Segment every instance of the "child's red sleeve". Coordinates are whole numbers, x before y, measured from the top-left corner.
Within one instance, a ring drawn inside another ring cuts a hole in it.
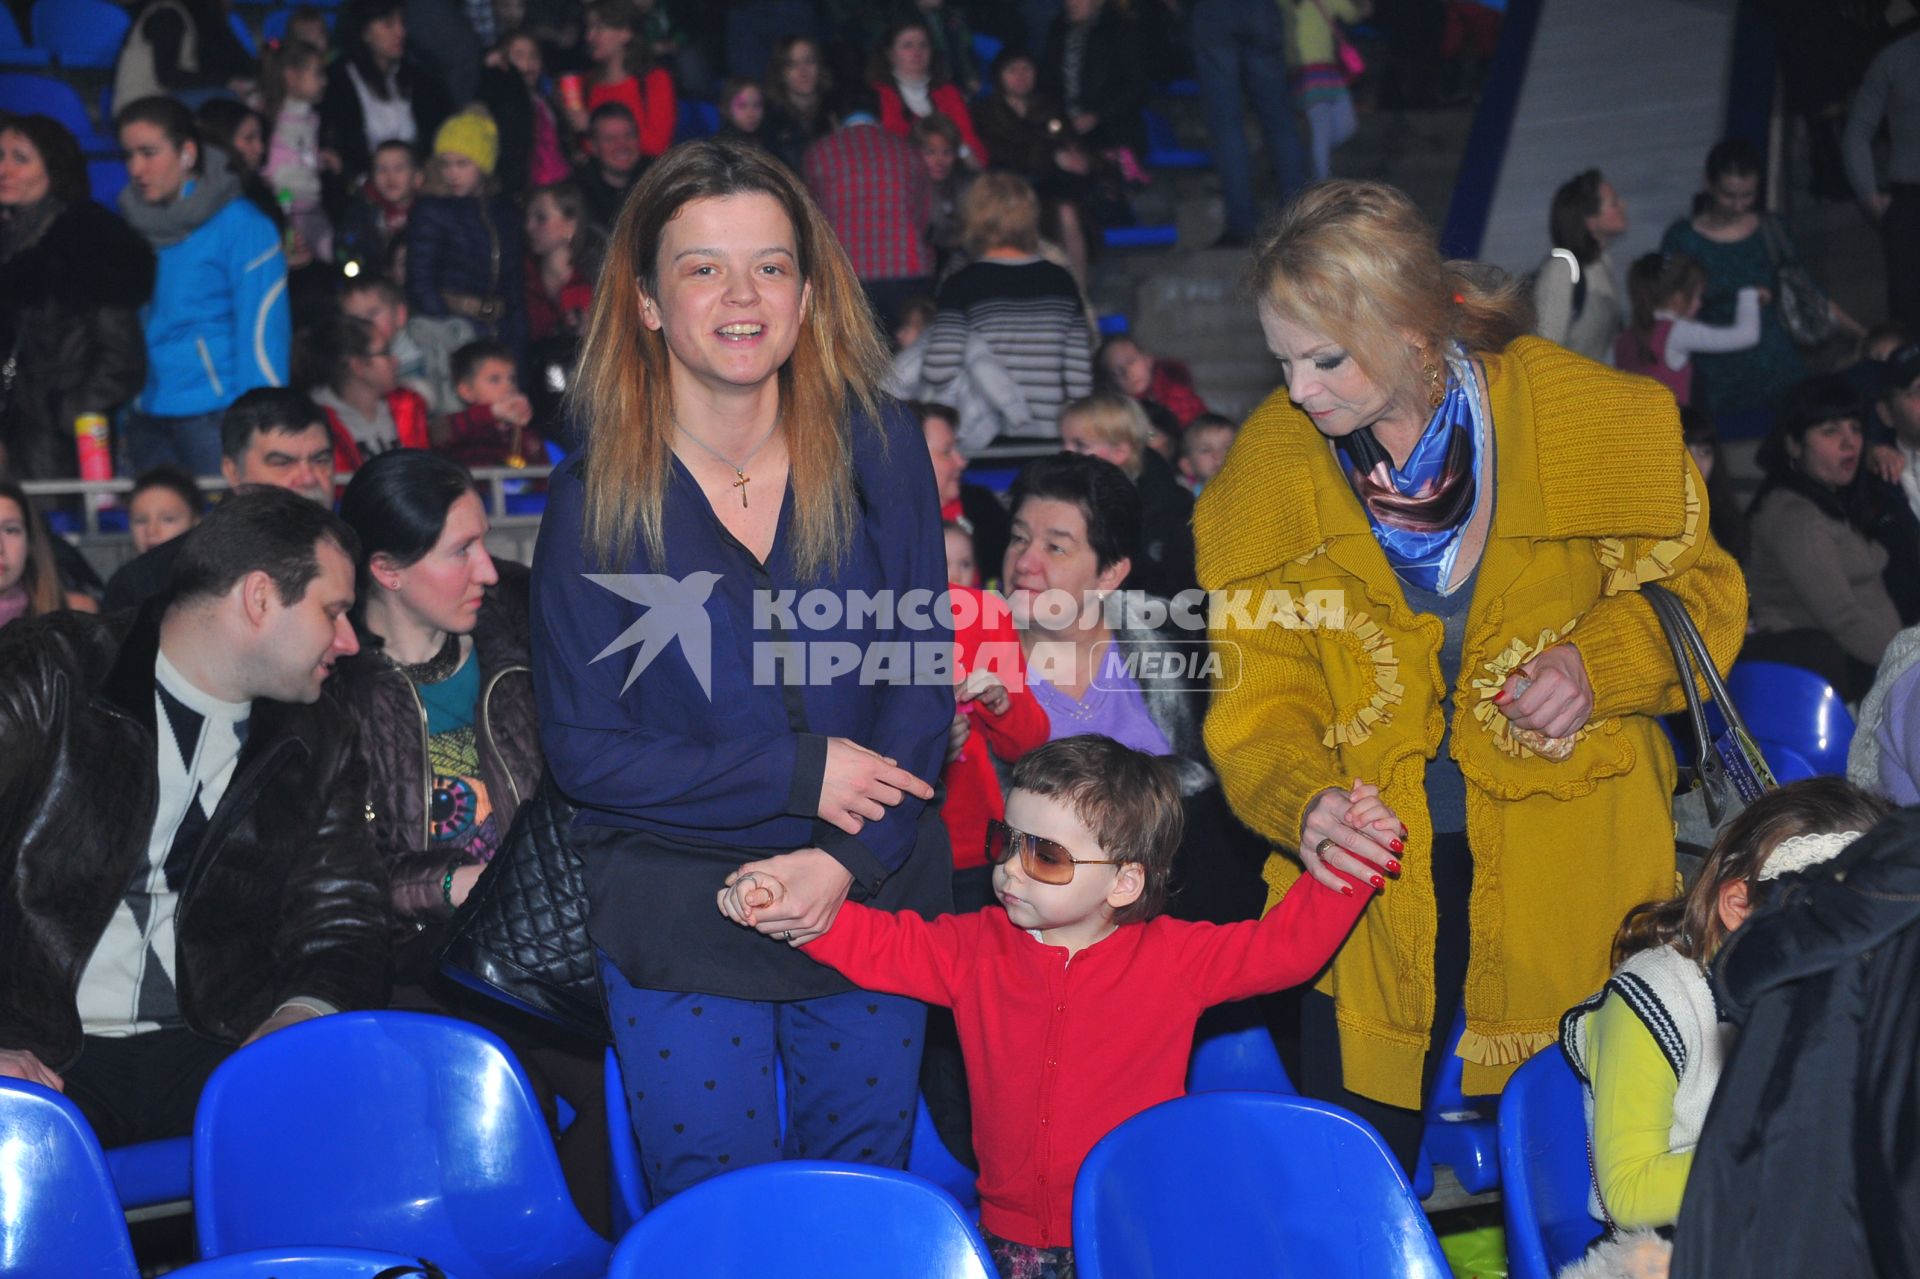
[[[1302,984],[1319,973],[1344,941],[1375,892],[1364,882],[1348,880],[1355,892],[1350,896],[1329,889],[1304,874],[1261,920],[1219,925],[1200,923],[1176,924],[1180,931],[1178,969],[1203,1006],[1237,1000]]]
[[[976,725],[981,729],[994,755],[1011,764],[1048,741],[1051,729],[1049,717],[1028,685],[1026,661],[1009,613],[1001,609],[982,619],[982,633],[969,651],[963,651],[962,658],[968,670],[985,669],[999,677],[1010,693],[1011,703],[1006,713],[995,718],[976,702]]]
[[[853,901],[843,904],[827,932],[800,948],[808,957],[833,968],[864,989],[901,995],[942,1006],[952,1006],[963,930],[969,928],[973,915],[943,915],[930,922],[913,913],[875,910]]]
[[[1030,689],[1023,687],[1016,691],[1010,689],[1010,704],[1005,714],[995,717],[982,706],[976,717],[976,724],[982,731],[994,755],[1009,763],[1016,762],[1027,753],[1045,744],[1049,739],[1051,728],[1049,716]]]

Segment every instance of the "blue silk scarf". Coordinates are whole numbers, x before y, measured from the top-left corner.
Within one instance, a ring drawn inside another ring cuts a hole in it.
[[[1405,463],[1397,467],[1368,426],[1338,440],[1348,479],[1365,510],[1375,536],[1396,573],[1411,584],[1445,596],[1465,530],[1476,505],[1479,458],[1484,435],[1478,412],[1479,399],[1470,365],[1464,360],[1450,360],[1447,390]]]

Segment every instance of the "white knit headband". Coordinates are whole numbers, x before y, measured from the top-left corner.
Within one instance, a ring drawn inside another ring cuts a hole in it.
[[[1781,841],[1768,856],[1758,876],[1760,882],[1775,879],[1782,875],[1799,872],[1832,859],[1865,833],[1857,831],[1803,834]]]

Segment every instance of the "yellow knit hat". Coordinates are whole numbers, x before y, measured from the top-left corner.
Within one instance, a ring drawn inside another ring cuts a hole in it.
[[[498,150],[498,128],[489,115],[477,110],[469,109],[448,119],[441,127],[435,137],[434,154],[454,152],[471,159],[483,173],[491,175],[495,168]]]

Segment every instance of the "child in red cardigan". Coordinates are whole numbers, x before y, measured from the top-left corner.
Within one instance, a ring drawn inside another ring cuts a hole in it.
[[[517,388],[515,362],[511,352],[500,342],[484,339],[461,346],[451,357],[451,377],[464,408],[435,424],[433,448],[471,468],[544,464],[547,459],[545,443],[531,426],[532,411],[529,399]]]
[[[984,851],[988,824],[1005,816],[1005,803],[993,758],[1012,764],[1048,741],[1051,728],[1048,715],[1025,682],[1025,660],[1005,597],[968,587],[957,580],[950,582],[956,643],[956,717],[968,723],[963,737],[957,724],[942,778],[945,794],[940,813],[949,833],[953,856],[956,905],[961,910],[977,908],[993,901]]]
[[[931,920],[844,903],[822,932],[781,937],[865,987],[952,1007],[968,1069],[980,1171],[981,1225],[1003,1274],[1069,1264],[1072,1184],[1087,1153],[1114,1126],[1155,1104],[1182,1095],[1193,1029],[1205,1008],[1309,981],[1332,957],[1383,878],[1333,891],[1303,876],[1262,920],[1215,926],[1157,916],[1184,821],[1178,787],[1166,762],[1097,735],[1056,740],[1026,756],[1015,768],[1005,823],[993,824],[988,851],[1000,906]],[[729,876],[717,899],[724,914],[748,926],[785,891],[775,878],[753,865]],[[1354,823],[1395,824],[1374,787],[1356,786]]]

